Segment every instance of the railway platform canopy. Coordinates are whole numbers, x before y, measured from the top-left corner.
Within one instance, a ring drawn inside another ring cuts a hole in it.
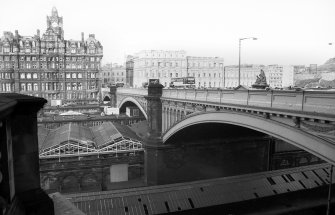
[[[116,123],[109,122],[105,122],[98,126],[90,127],[86,127],[71,123],[64,125],[56,129],[50,130],[40,126],[38,127],[39,153],[40,159],[52,158],[84,156],[117,153],[125,153],[138,151],[142,151],[142,140],[127,126]]]

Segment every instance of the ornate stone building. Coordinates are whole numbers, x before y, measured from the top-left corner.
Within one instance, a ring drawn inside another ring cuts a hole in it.
[[[195,77],[195,83],[196,87],[201,88],[199,87],[210,88],[218,88],[223,87],[223,80],[224,64],[224,60],[223,58],[215,57],[194,57],[188,56],[186,60],[187,60],[187,76]]]
[[[222,83],[224,64],[224,59],[217,57],[199,57],[187,56],[185,51],[144,50],[134,55],[133,86],[136,87],[141,87],[143,83],[148,82],[149,79],[159,79],[161,84],[168,88],[171,78],[186,77],[195,77],[195,87],[221,87]]]
[[[21,36],[16,29],[14,36],[12,32],[4,32],[3,38],[0,38],[0,92],[13,92],[42,97],[48,100],[48,105],[54,101],[61,101],[64,103],[74,102],[81,103],[87,103],[97,101],[99,97],[99,90],[100,86],[99,81],[100,63],[103,56],[103,48],[100,42],[96,40],[94,34],[90,34],[88,39],[84,40],[84,32],[81,36],[81,40],[64,40],[63,18],[58,16],[57,8],[53,7],[51,16],[47,16],[47,29],[41,37],[38,29],[36,35],[32,36]]]
[[[145,50],[135,54],[134,59],[133,82],[134,87],[142,87],[144,82],[145,84],[150,79],[159,79],[161,84],[168,87],[172,77],[186,77],[186,51],[175,51],[153,50]]]

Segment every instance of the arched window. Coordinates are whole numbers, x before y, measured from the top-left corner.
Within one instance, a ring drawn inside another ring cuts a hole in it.
[[[38,91],[38,84],[36,83],[34,83],[34,91]]]
[[[26,84],[25,83],[21,83],[21,91],[26,91]]]
[[[20,79],[25,79],[25,73],[20,73]]]
[[[37,79],[37,73],[33,73],[33,78],[36,79]]]
[[[26,77],[28,78],[26,79],[31,79],[31,73],[27,73]]]
[[[76,73],[72,73],[72,78],[76,78]]]
[[[28,91],[32,91],[32,84],[30,83],[27,84],[27,89]]]

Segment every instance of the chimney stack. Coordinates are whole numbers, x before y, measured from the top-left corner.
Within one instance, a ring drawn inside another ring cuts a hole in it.
[[[37,29],[37,36],[40,37],[40,31],[41,30]]]
[[[82,41],[83,43],[84,41],[84,32],[81,33]]]
[[[18,30],[15,30],[15,38],[18,38]]]

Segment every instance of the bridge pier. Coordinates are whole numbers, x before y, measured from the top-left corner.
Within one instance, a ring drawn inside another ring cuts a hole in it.
[[[160,184],[165,167],[164,160],[163,161],[164,155],[168,149],[174,148],[175,146],[163,145],[162,135],[163,119],[163,115],[162,104],[161,100],[163,85],[156,83],[150,83],[148,87],[148,95],[144,97],[147,101],[147,108],[148,124],[149,130],[146,136],[145,143],[144,142],[145,150],[144,157],[145,181],[146,185],[150,186]]]
[[[110,91],[109,93],[111,97],[110,100],[110,106],[115,108],[116,106],[117,108],[117,95],[116,97],[117,87],[115,86],[110,86]]]

